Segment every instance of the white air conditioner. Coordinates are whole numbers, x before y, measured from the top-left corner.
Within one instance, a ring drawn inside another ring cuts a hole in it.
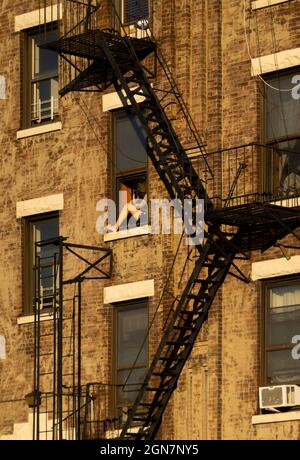
[[[259,398],[260,408],[263,409],[269,410],[300,405],[300,387],[296,385],[278,385],[280,386],[275,386],[259,387]]]

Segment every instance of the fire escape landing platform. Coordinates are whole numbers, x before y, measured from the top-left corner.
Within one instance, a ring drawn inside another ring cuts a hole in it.
[[[240,244],[240,249],[248,251],[257,250],[265,250],[272,246],[277,242],[292,232],[300,226],[300,207],[289,208],[284,206],[275,205],[269,203],[253,202],[241,205],[214,209],[206,214],[206,219],[216,225],[222,225],[244,229],[242,238]]]
[[[94,86],[98,86],[100,91],[105,89],[112,84],[115,77],[112,69],[100,44],[100,38],[104,36],[110,50],[117,60],[121,70],[124,75],[131,70],[131,63],[128,59],[128,51],[126,52],[126,45],[120,34],[110,29],[106,31],[95,29],[90,29],[85,32],[79,34],[62,37],[56,41],[42,45],[42,47],[58,52],[63,58],[68,59],[67,56],[75,57],[72,62],[75,68],[79,64],[79,70],[78,75],[63,88],[59,91],[61,96],[71,91],[81,91]],[[139,61],[143,60],[155,50],[155,43],[149,38],[140,39],[127,36],[126,38],[130,43],[134,50]],[[85,65],[82,69],[82,63],[76,62],[76,58],[85,61]]]

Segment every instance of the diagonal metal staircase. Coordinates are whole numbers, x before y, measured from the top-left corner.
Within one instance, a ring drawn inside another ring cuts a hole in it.
[[[89,63],[81,72],[60,91],[62,95],[75,90],[79,91],[96,86],[100,91],[112,84],[123,99],[124,106],[130,103],[132,112],[137,115],[148,137],[148,154],[159,176],[172,199],[177,198],[183,204],[185,199],[191,199],[193,204],[193,216],[191,225],[196,226],[196,199],[203,199],[205,214],[205,240],[196,244],[199,254],[192,273],[179,299],[169,313],[161,340],[139,393],[120,434],[122,439],[153,439],[157,433],[165,410],[203,323],[207,318],[209,310],[215,297],[239,252],[250,249],[265,249],[276,241],[276,231],[281,237],[289,232],[288,228],[284,229],[277,223],[269,239],[261,238],[265,231],[263,223],[258,217],[248,225],[241,213],[231,211],[232,217],[226,220],[229,210],[223,209],[221,214],[216,213],[203,182],[195,170],[171,122],[164,104],[164,97],[160,98],[150,82],[146,71],[141,61],[156,50],[156,45],[150,38],[136,39],[114,30],[101,30],[100,28],[65,36],[46,46],[64,56],[79,56]],[[258,209],[249,207],[244,212],[248,218],[265,214],[258,204]],[[232,233],[225,232],[222,227],[223,223],[234,225],[235,229]],[[294,228],[300,224],[298,216],[288,215],[289,220],[293,222]],[[176,90],[172,84],[170,91],[176,99]],[[137,103],[136,96],[143,96],[143,102]],[[270,225],[277,220],[270,217]],[[253,238],[260,242],[254,246]],[[200,153],[204,147],[198,145]]]

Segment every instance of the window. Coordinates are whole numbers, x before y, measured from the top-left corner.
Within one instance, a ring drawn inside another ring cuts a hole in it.
[[[115,186],[115,199],[117,206],[117,214],[118,216],[126,204],[132,200],[137,199],[146,199],[147,189],[147,159],[146,146],[147,142],[146,135],[137,117],[132,114],[127,114],[122,112],[117,114],[115,118]],[[126,228],[131,215],[128,215],[128,219],[123,221],[120,228]]]
[[[268,190],[272,191],[274,195],[294,196],[300,194],[300,103],[293,95],[293,91],[279,91],[271,87],[283,90],[288,90],[294,88],[293,77],[300,74],[300,69],[292,72],[282,72],[266,80],[273,87],[265,86],[266,104],[266,135],[267,143],[271,145],[275,149],[269,151],[270,155],[269,162],[267,166],[266,176]],[[272,177],[268,177],[269,165],[271,161],[273,173]]]
[[[148,9],[148,0],[124,0],[124,7],[123,5],[124,11],[124,24],[132,24],[140,20],[147,19],[149,14]]]
[[[138,38],[144,38],[148,36],[146,29],[148,28],[149,12],[149,4],[148,0],[115,0],[115,6],[118,16],[121,20],[124,26],[125,32],[131,36]],[[114,17],[113,28],[120,29],[120,25],[118,17]],[[124,29],[121,29],[120,33],[123,33]]]
[[[39,262],[40,272],[40,285],[35,287],[40,291],[41,301],[40,308],[46,311],[53,306],[54,280],[54,272],[55,261],[58,262],[58,246],[52,244],[39,247],[35,245],[36,242],[48,240],[59,236],[59,227],[58,214],[53,214],[43,216],[39,215],[25,220],[25,233],[24,264],[24,291],[25,297],[24,314],[33,314],[34,310],[34,303],[35,295],[34,291],[35,285],[34,278],[37,274],[36,266]],[[35,260],[35,255],[39,261]]]
[[[23,70],[24,68],[23,89],[23,127],[26,128],[42,123],[48,123],[58,119],[58,54],[53,51],[41,48],[38,46],[58,39],[58,32],[55,25],[49,23],[48,30],[41,32],[40,28],[34,28],[24,33],[24,45],[25,43]]]
[[[292,351],[295,346],[295,341],[293,344],[293,337],[300,334],[300,279],[288,279],[290,280],[266,282],[264,286],[265,307],[264,318],[263,368],[263,383],[268,385],[288,383],[300,383],[300,360],[296,359]]]
[[[115,366],[114,378],[117,385],[115,393],[115,405],[117,414],[119,415],[134,403],[138,391],[144,379],[147,370],[148,360],[148,340],[145,340],[148,326],[148,317],[147,300],[143,301],[119,304],[115,309],[114,327],[115,335]],[[122,385],[127,381],[126,385],[123,389]],[[139,356],[135,364],[138,353]]]

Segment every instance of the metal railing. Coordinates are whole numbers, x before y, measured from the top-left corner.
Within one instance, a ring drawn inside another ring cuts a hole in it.
[[[89,383],[81,386],[80,397],[80,403],[78,406],[78,392],[76,388],[65,388],[62,395],[62,431],[64,440],[88,440],[115,439],[119,437],[123,425],[127,418],[129,409],[125,407],[121,410],[117,416],[112,416],[112,405],[113,393],[118,385],[109,385],[101,383]],[[54,396],[52,392],[45,392],[40,394],[39,409],[40,428],[39,435],[39,439],[44,440],[58,439],[59,420],[53,419],[53,414],[52,409]]]
[[[198,155],[197,149],[189,149],[187,152],[193,163],[195,169],[201,179],[205,184],[208,194],[216,208],[237,206],[257,202],[275,203],[280,205],[285,204],[287,199],[294,199],[294,207],[299,205],[296,198],[300,196],[300,154],[286,150],[281,150],[272,146],[251,143],[249,144],[211,152],[204,157]],[[213,172],[213,177],[209,172],[207,164]]]
[[[44,121],[49,120],[53,121],[59,113],[59,100],[52,95],[51,98],[47,100],[43,100],[39,99],[35,102],[31,104],[31,123],[41,123]]]

